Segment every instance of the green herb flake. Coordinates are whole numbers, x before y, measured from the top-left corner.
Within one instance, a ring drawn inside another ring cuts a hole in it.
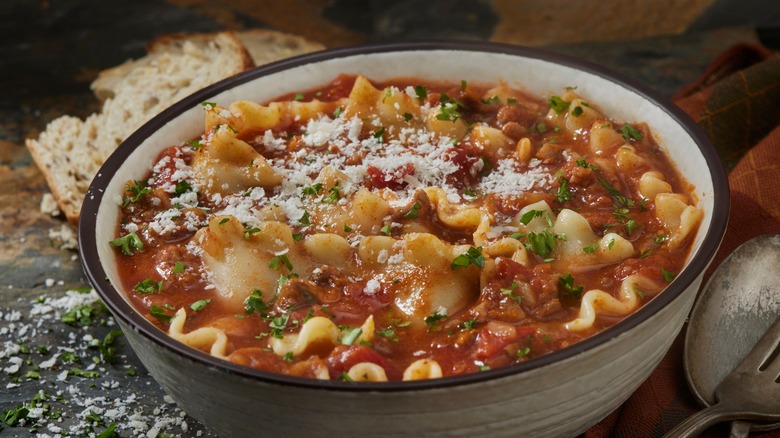
[[[413,87],[416,95],[419,100],[423,100],[427,99],[428,91],[427,87],[421,85],[417,85]]]
[[[214,102],[205,101],[201,103],[201,107],[202,106],[207,110],[209,110],[217,106],[218,105]]]
[[[627,142],[632,140],[639,141],[643,140],[643,136],[641,132],[632,126],[626,123],[621,129],[621,133],[623,137]]]
[[[522,358],[527,356],[530,354],[531,350],[529,347],[525,347],[517,350],[516,355],[518,358]]]
[[[506,296],[520,304],[522,303],[522,297],[513,293],[520,285],[515,281],[513,281],[509,288],[501,288],[500,291],[502,295]]]
[[[576,106],[572,109],[571,114],[572,116],[577,117],[581,116],[583,114],[583,110],[581,106],[577,105],[579,106]]]
[[[223,225],[229,222],[230,220],[230,218],[228,217],[224,217],[226,218],[221,219],[219,223],[219,225]]]
[[[165,322],[170,322],[173,316],[168,315],[165,309],[156,305],[152,305],[150,309],[150,315],[157,319],[158,321]]]
[[[554,110],[556,114],[560,114],[568,109],[571,103],[564,100],[559,96],[555,95],[550,97],[548,101],[548,107]]]
[[[458,327],[464,329],[469,330],[473,330],[476,320],[477,319],[473,318],[459,324]]]
[[[175,187],[175,194],[177,195],[181,195],[187,192],[188,192],[192,191],[192,187],[186,180],[182,180],[178,182],[177,183]]]
[[[78,368],[72,368],[67,371],[69,375],[85,378],[95,378],[100,377],[100,373],[97,371],[89,370],[85,370]]]
[[[299,224],[302,226],[306,227],[311,225],[309,214],[306,210],[304,212],[300,219],[299,220]]]
[[[344,188],[337,183],[334,187],[330,188],[328,197],[323,197],[322,203],[328,204],[332,204],[338,201],[342,198],[340,191]]]
[[[387,225],[383,226],[380,230],[382,233],[388,236],[391,234],[391,227],[388,223]]]
[[[190,305],[190,308],[194,311],[198,312],[202,310],[209,304],[211,300],[209,299],[203,299],[195,302]]]
[[[163,287],[163,281],[157,282],[151,279],[145,279],[134,286],[133,290],[141,294],[158,293],[162,291]]]
[[[555,248],[556,244],[556,236],[552,233],[548,231],[544,231],[540,233],[529,232],[526,237],[528,241],[525,247],[536,254],[545,259],[550,255]]]
[[[139,236],[134,232],[126,235],[117,239],[112,240],[108,243],[112,246],[121,248],[122,253],[129,256],[133,255],[133,251],[142,251],[144,247],[143,243]]]
[[[260,233],[261,229],[257,227],[252,227],[250,228],[245,230],[243,234],[244,238],[247,240],[249,240],[253,234]]]
[[[599,245],[597,244],[593,244],[582,248],[582,250],[583,252],[588,254],[593,253],[598,249]]]
[[[462,254],[457,256],[451,263],[451,269],[454,270],[464,268],[470,265],[473,265],[480,268],[484,267],[485,259],[482,253],[482,246],[476,248],[472,246],[466,252]]]
[[[334,110],[333,114],[333,118],[335,119],[340,117],[343,113],[344,109],[342,107],[338,107]]]
[[[664,279],[667,283],[669,283],[675,278],[677,274],[673,272],[669,271],[667,271],[662,265],[661,272],[662,270],[662,275]]]
[[[668,238],[668,236],[666,235],[659,235],[655,237],[654,242],[656,245],[660,245],[664,243]]]
[[[421,205],[419,202],[415,202],[412,206],[410,210],[403,216],[403,219],[417,219],[419,215],[419,211],[421,207]]]
[[[276,256],[270,259],[269,264],[269,268],[277,270],[281,270],[281,266],[286,267],[288,271],[293,271],[293,266],[286,254],[281,254],[283,255]]]
[[[382,330],[377,330],[376,333],[385,338],[386,338],[392,342],[398,342],[399,340],[396,334],[394,329],[392,327]]]
[[[310,196],[315,196],[319,194],[321,192],[323,188],[323,184],[320,183],[316,183],[309,186],[306,186],[301,189],[301,192],[303,197]]]
[[[405,112],[403,115],[404,120],[405,122],[409,122],[413,119],[413,115],[411,113]]]
[[[442,314],[437,311],[434,312],[423,319],[428,327],[428,330],[431,331],[438,322],[443,319],[447,318],[446,314]]]
[[[296,101],[302,101],[304,99],[304,95],[301,93],[296,93],[294,96],[293,100]]]
[[[568,179],[562,176],[559,176],[559,186],[555,194],[557,202],[562,203],[572,199],[574,197],[569,190],[568,187],[569,182]]]
[[[186,269],[186,265],[180,261],[176,261],[172,270],[173,275],[174,274],[180,274],[184,273]]]
[[[135,203],[139,201],[147,194],[151,192],[151,189],[146,185],[148,184],[146,180],[134,180],[132,187],[129,183],[125,185],[126,191],[130,192],[133,195],[125,198],[121,207],[125,207],[131,203]]]
[[[582,285],[574,285],[574,280],[570,273],[567,273],[559,278],[559,286],[564,290],[564,295],[569,297],[578,299],[582,297],[582,292],[584,288]]]
[[[344,223],[343,227],[343,231],[348,233],[352,231],[353,231],[353,229],[345,223]]]
[[[363,332],[362,328],[356,328],[352,329],[347,329],[345,335],[342,337],[341,342],[343,345],[352,346],[356,340],[361,336]]]
[[[500,98],[499,97],[494,95],[487,99],[481,99],[481,103],[488,105],[500,104],[501,102]]]
[[[519,220],[522,224],[527,226],[533,219],[537,217],[541,217],[546,212],[543,210],[530,210],[522,215]]]
[[[268,309],[268,305],[262,300],[262,290],[255,288],[245,300],[244,303],[244,309],[246,314],[252,314],[253,312],[257,312],[262,315],[265,315]]]

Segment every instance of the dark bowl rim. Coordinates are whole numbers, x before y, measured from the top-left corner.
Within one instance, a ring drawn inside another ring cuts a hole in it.
[[[274,385],[293,386],[313,389],[361,392],[416,391],[474,384],[531,371],[570,358],[601,345],[635,327],[672,302],[705,271],[720,245],[726,230],[730,198],[725,171],[713,146],[703,131],[688,115],[666,98],[638,81],[600,65],[543,49],[494,42],[421,40],[415,41],[376,43],[325,50],[297,56],[251,69],[220,81],[191,94],[160,113],[129,136],[105,162],[88,189],[81,211],[78,238],[83,268],[90,282],[115,317],[146,338],[180,356],[226,373]],[[574,68],[598,76],[636,93],[662,109],[686,131],[698,146],[711,174],[714,192],[712,222],[698,252],[692,257],[687,266],[667,287],[665,291],[619,323],[571,346],[522,363],[475,373],[428,380],[400,382],[378,382],[354,384],[330,380],[326,381],[283,375],[255,369],[224,361],[174,340],[139,314],[110,283],[100,262],[95,233],[101,196],[114,174],[122,165],[126,157],[152,133],[184,112],[219,93],[257,78],[307,64],[333,59],[375,53],[442,50],[495,53],[535,59]]]

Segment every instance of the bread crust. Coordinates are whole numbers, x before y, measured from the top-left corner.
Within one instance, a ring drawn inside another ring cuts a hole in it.
[[[258,63],[266,63],[286,57],[323,49],[322,45],[299,36],[265,29],[255,29],[239,32],[228,31],[204,33],[173,33],[162,35],[149,42],[145,56],[102,71],[91,85],[91,89],[103,103],[101,111],[83,120],[66,115],[52,121],[37,139],[27,139],[25,143],[34,161],[43,174],[57,204],[70,222],[77,225],[83,200],[90,182],[102,164],[123,140],[149,119],[182,97],[219,80],[253,67]],[[198,66],[214,66],[205,74],[194,74],[191,69],[179,68],[194,63],[193,58],[205,53],[219,54],[221,62],[198,63]],[[176,71],[190,71],[194,77],[175,78],[154,76],[166,73],[166,67]],[[128,121],[127,114],[135,115]]]

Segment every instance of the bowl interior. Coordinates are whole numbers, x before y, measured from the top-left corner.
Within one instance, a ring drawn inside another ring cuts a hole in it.
[[[110,286],[121,284],[116,267],[114,250],[106,243],[115,237],[120,204],[126,181],[142,178],[162,150],[200,135],[204,128],[202,101],[211,101],[225,106],[240,99],[264,102],[281,95],[312,89],[326,84],[342,73],[364,75],[373,80],[383,81],[401,77],[418,78],[422,81],[442,81],[493,84],[502,82],[533,95],[544,96],[561,93],[565,87],[577,87],[577,92],[611,118],[629,122],[645,122],[650,126],[659,145],[663,147],[685,177],[696,188],[694,193],[704,216],[685,269],[665,292],[623,322],[572,348],[587,348],[620,333],[619,326],[635,325],[648,317],[656,307],[670,303],[678,293],[695,281],[706,268],[722,238],[727,210],[727,188],[721,165],[707,139],[681,111],[642,87],[601,68],[566,57],[526,48],[478,43],[410,43],[328,51],[303,56],[246,72],[195,93],[157,116],[126,140],[107,161],[95,179],[87,195],[82,212],[80,240],[86,270],[102,297],[116,314],[118,310],[134,328],[149,335],[159,331],[131,308],[122,294]],[[546,362],[573,352],[557,352],[550,358],[539,358],[521,365]]]

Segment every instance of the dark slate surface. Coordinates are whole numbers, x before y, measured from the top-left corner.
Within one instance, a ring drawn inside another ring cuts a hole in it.
[[[42,195],[48,191],[44,180],[23,145],[24,138],[36,136],[50,120],[64,114],[84,117],[99,108],[89,89],[89,83],[100,70],[143,55],[145,43],[159,34],[172,31],[210,31],[223,28],[219,18],[157,0],[140,0],[128,6],[94,0],[75,0],[67,2],[14,1],[0,2],[0,114],[0,305],[0,412],[31,402],[39,391],[46,393],[44,421],[28,420],[24,426],[3,426],[0,436],[56,435],[58,428],[80,437],[90,430],[101,433],[114,422],[121,437],[159,432],[188,437],[209,435],[201,425],[178,410],[149,375],[120,337],[107,347],[116,347],[116,362],[101,361],[100,349],[84,348],[93,338],[101,342],[115,327],[111,318],[94,303],[92,323],[85,327],[68,325],[61,320],[63,310],[55,308],[39,315],[43,305],[56,304],[69,290],[87,287],[76,251],[59,249],[58,242],[49,238],[50,231],[69,226],[63,219],[44,216],[38,208]],[[682,85],[695,79],[719,52],[738,41],[757,41],[753,30],[738,28],[650,40],[558,46],[550,49],[601,64],[642,81],[665,96],[670,96]],[[410,37],[443,37],[487,40],[498,18],[478,8],[473,10],[476,21],[456,13],[451,20],[465,20],[454,34],[445,23],[429,23],[427,28],[388,2],[370,2],[374,12],[385,18],[367,24],[359,10],[354,12],[354,1],[341,0],[322,12],[366,35],[367,41]],[[95,360],[98,377],[80,377],[72,374],[74,368],[87,369]],[[234,16],[233,23],[243,28],[264,24]],[[80,363],[64,361],[72,347]],[[477,2],[459,1],[460,8],[475,8]],[[14,370],[13,356],[23,359],[18,370]]]

